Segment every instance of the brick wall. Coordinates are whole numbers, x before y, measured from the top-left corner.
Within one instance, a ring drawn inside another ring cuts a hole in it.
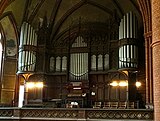
[[[152,29],[152,43],[153,55],[152,53],[153,57],[153,77],[154,93],[154,113],[155,119],[153,120],[158,121],[160,121],[160,0],[152,0]]]

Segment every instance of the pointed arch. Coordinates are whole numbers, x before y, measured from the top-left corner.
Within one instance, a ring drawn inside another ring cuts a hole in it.
[[[18,34],[16,20],[15,22],[14,16],[12,12],[6,12],[0,17],[1,31],[2,29],[1,33],[2,51],[1,50],[2,55],[1,66],[1,79],[0,92],[1,90],[0,98],[1,102],[0,103],[5,103],[11,105],[11,103],[15,97],[15,90],[17,79],[16,73],[17,71],[17,60],[18,42]],[[8,90],[8,85],[5,84],[9,84],[10,88]],[[9,95],[8,97],[5,95]]]
[[[144,31],[145,43],[145,47],[146,65],[145,64],[146,70],[146,103],[154,104],[153,103],[153,78],[152,74],[153,76],[153,72],[152,68],[153,66],[152,63],[153,65],[152,54],[152,50],[151,46],[152,42],[152,23],[151,6],[151,1],[149,0],[137,0],[142,15],[144,27]]]
[[[4,48],[3,44],[3,40],[4,36],[3,38],[4,33],[3,32],[2,25],[0,23],[0,78],[1,76],[0,81],[2,80],[3,70],[2,71],[3,63],[3,52]]]
[[[18,48],[18,39],[19,41],[18,34],[17,26],[13,13],[9,11],[9,12],[4,13],[0,19],[0,22],[4,31],[5,41],[4,39],[5,43],[5,56],[10,56],[8,57],[12,56],[13,58],[13,55],[16,59]]]
[[[1,0],[0,3],[0,16],[4,11],[11,3],[15,1],[16,0]]]
[[[88,4],[94,6],[103,11],[107,13],[112,16],[113,15],[113,11],[104,6],[97,3],[98,2],[94,2],[92,1],[89,0],[85,1],[80,1],[80,2],[76,4],[65,13],[64,14],[57,23],[54,28],[55,29],[51,28],[53,30],[50,37],[50,41],[52,41],[60,28],[63,22],[73,13],[84,5]]]

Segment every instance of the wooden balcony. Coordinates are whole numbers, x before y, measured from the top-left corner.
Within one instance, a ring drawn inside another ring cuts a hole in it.
[[[87,108],[27,108],[1,107],[0,110],[0,120],[18,121],[22,120],[29,121],[35,120],[38,121],[46,120],[64,121],[73,121],[77,120],[90,121],[112,120],[117,121],[123,120],[144,121],[153,121],[153,110],[145,109],[107,109],[99,108],[101,109]]]

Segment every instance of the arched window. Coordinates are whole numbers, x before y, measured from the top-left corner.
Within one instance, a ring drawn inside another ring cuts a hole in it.
[[[50,60],[50,71],[54,71],[55,58],[53,57],[51,57]]]
[[[0,32],[0,75],[1,77],[2,67],[2,51],[3,53],[2,48],[2,36]]]
[[[15,27],[13,23],[13,19],[12,21],[11,17],[12,19],[11,15],[9,16],[10,15],[6,16],[2,19],[0,20],[1,26],[2,26],[5,37],[5,46],[4,44],[5,48],[5,56],[8,57],[12,57],[10,58],[16,57],[17,51],[17,39],[18,41],[17,36],[17,32]]]
[[[103,70],[103,58],[101,54],[99,55],[98,56],[98,70]]]
[[[0,81],[2,81],[3,77],[3,47],[4,49],[3,44],[3,40],[4,42],[3,38],[4,38],[3,34],[4,34],[1,27],[3,26],[0,26]],[[0,25],[1,25],[1,24],[0,23]]]
[[[62,58],[62,71],[66,71],[67,69],[67,57],[65,56],[63,57]]]
[[[56,57],[56,71],[60,71],[61,65],[61,57],[57,56],[59,57]]]
[[[0,97],[2,102],[6,104],[8,103],[8,104],[14,99],[15,91],[15,86],[19,86],[17,85],[15,85],[17,80],[16,76],[17,68],[17,56],[18,38],[18,33],[16,23],[13,14],[10,12],[6,12],[5,15],[4,13],[0,19],[0,79],[1,83],[0,86],[2,87],[0,91],[1,91],[1,97]]]
[[[96,55],[92,55],[91,58],[91,70],[96,70]]]
[[[109,54],[105,54],[104,62],[104,66],[105,70],[109,70]]]

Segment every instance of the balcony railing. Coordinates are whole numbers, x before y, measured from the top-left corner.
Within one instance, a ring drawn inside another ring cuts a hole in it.
[[[84,108],[15,108],[11,107],[9,108],[5,107],[7,108],[0,108],[0,120],[4,119],[7,120],[30,120],[28,121],[35,120],[58,120],[67,120],[84,120],[89,121],[94,120],[98,121],[103,120],[108,120],[112,119],[117,120],[127,120],[146,121],[153,121],[153,110],[143,109],[102,109]]]

